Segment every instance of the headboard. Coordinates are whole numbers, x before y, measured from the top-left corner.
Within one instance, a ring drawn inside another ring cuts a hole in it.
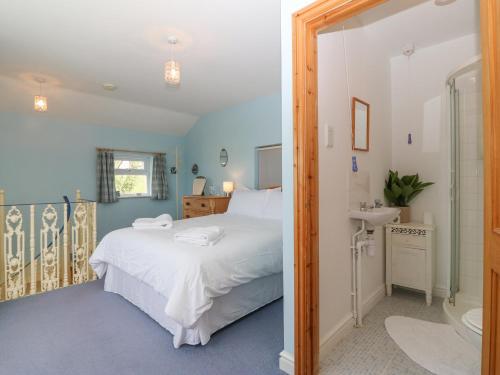
[[[256,175],[256,183],[257,189],[265,189],[281,187],[282,183],[282,148],[281,144],[274,144],[276,145],[261,146],[256,148],[256,164],[257,168]]]

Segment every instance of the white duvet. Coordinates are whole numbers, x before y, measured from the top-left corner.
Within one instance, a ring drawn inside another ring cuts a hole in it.
[[[261,277],[282,272],[282,236],[281,221],[254,218],[245,216],[223,214],[176,221],[172,229],[164,230],[137,230],[130,227],[114,231],[104,237],[90,259],[90,263],[100,279],[105,275],[109,263],[148,284],[167,299],[165,313],[183,327],[190,328],[195,324],[202,314],[211,308],[214,298],[228,293],[232,288]],[[225,235],[216,245],[209,247],[174,242],[174,233],[195,226],[211,226],[218,225],[224,228]]]

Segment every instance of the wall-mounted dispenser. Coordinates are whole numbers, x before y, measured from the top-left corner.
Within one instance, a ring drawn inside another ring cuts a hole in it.
[[[357,160],[356,156],[352,156],[352,172],[358,172],[358,169]]]

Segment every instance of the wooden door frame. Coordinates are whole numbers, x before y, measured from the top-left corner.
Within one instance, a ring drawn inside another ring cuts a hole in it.
[[[383,3],[388,0],[319,0],[292,15],[293,34],[292,49],[293,77],[294,149],[294,218],[295,334],[294,363],[296,375],[314,375],[318,373],[319,361],[319,222],[318,159],[318,116],[317,105],[318,101],[317,40],[318,32],[330,26]],[[492,14],[496,8],[495,0],[481,0],[481,23],[484,72],[498,67],[498,42],[494,24],[499,21],[497,14]],[[500,104],[493,102],[499,100],[499,84],[485,84],[483,88],[484,102],[485,139],[494,132],[492,124],[498,124],[500,113],[490,110],[495,107],[500,108]],[[490,357],[483,352],[483,364],[490,363]],[[483,343],[490,339],[490,335],[487,331],[483,336]],[[483,374],[488,374],[490,366],[483,366]],[[485,327],[489,327],[489,316],[485,315]],[[487,287],[485,274],[485,299]],[[488,173],[484,174],[487,182]]]
[[[497,341],[499,334],[499,314],[498,307],[500,303],[498,300],[500,292],[499,288],[498,271],[500,267],[498,263],[499,255],[492,253],[500,249],[500,214],[500,172],[498,167],[500,163],[500,44],[498,32],[500,28],[500,5],[497,0],[481,0],[481,22],[483,69],[483,79],[484,157],[484,239],[483,311],[482,374],[496,374],[500,369],[499,349]]]

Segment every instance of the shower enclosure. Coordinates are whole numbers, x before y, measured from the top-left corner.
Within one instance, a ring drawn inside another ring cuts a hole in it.
[[[450,195],[451,201],[451,242],[450,297],[443,305],[447,319],[458,331],[468,335],[467,327],[470,327],[464,314],[482,306],[483,248],[483,149],[482,82],[481,57],[476,57],[451,73],[448,78],[447,85],[449,92],[451,155]],[[482,328],[479,321],[473,328],[476,334],[475,338],[480,344],[480,333]]]
[[[457,292],[460,297],[472,303],[482,305],[483,226],[483,166],[482,143],[482,126],[481,61],[479,57],[475,59],[457,70],[449,76],[448,83],[450,98],[451,154],[451,257],[450,303],[456,304]]]

